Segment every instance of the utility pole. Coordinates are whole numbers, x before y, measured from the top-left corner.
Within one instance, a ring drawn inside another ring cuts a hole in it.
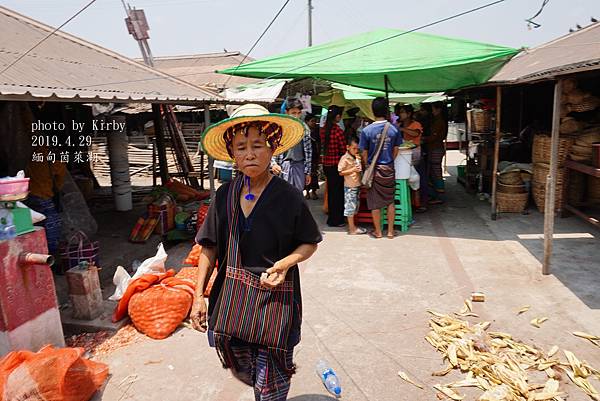
[[[312,0],[308,0],[308,46],[311,47],[313,43],[312,32],[312,12],[313,8],[312,4]]]
[[[200,186],[186,146],[185,139],[177,121],[172,105],[165,105],[153,104],[152,108],[154,115],[154,123],[157,151],[159,158],[162,184],[164,185],[169,178],[168,167],[166,157],[166,143],[163,128],[170,132],[171,140],[171,144],[174,148],[177,161],[182,172],[182,176],[194,187],[198,188]],[[153,56],[148,42],[149,36],[149,26],[143,10],[132,9],[124,0],[121,0],[126,12],[127,16],[125,20],[128,31],[138,43],[145,64],[154,68]]]

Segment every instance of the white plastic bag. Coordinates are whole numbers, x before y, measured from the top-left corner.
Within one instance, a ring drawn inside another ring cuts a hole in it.
[[[133,277],[132,278],[122,266],[118,266],[113,277],[113,282],[116,287],[116,289],[113,295],[109,297],[109,300],[116,301],[120,300],[125,292],[130,282],[145,274],[152,273],[165,273],[165,263],[168,256],[161,242],[158,247],[156,255],[145,260],[138,268]]]
[[[414,166],[411,166],[410,171],[409,181],[409,185],[411,189],[415,191],[420,189],[420,176]]]

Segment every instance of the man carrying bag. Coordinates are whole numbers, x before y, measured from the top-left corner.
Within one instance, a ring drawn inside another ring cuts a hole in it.
[[[394,160],[398,153],[398,149],[402,142],[402,138],[399,131],[388,122],[389,106],[387,99],[379,97],[373,100],[372,109],[377,120],[362,130],[359,146],[361,150],[363,163],[365,163],[362,184],[368,189],[367,196],[367,204],[372,213],[374,230],[370,235],[374,238],[382,238],[381,215],[381,208],[387,207],[388,223],[387,238],[394,239],[394,226],[395,208],[394,204],[395,182]]]

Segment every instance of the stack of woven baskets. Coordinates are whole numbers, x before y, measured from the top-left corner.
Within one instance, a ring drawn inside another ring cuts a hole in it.
[[[532,155],[533,169],[533,173],[532,192],[535,204],[540,212],[544,213],[545,204],[546,186],[547,176],[550,170],[551,140],[550,136],[543,134],[537,134],[534,138]],[[560,212],[564,205],[564,201],[563,196],[566,170],[564,164],[574,142],[573,138],[561,137],[559,139],[558,164],[558,170],[556,179],[556,188],[555,209]]]
[[[600,127],[593,126],[584,130],[580,135],[576,137],[575,142],[572,147],[569,155],[569,159],[586,164],[592,164],[593,144],[600,141]]]
[[[490,131],[492,123],[492,115],[490,111],[481,109],[474,109],[470,111],[471,114],[472,132],[485,133]]]
[[[573,78],[564,81],[563,86],[563,95],[561,101],[561,117],[565,117],[572,112],[580,113],[594,110],[600,106],[600,98],[597,97],[588,92],[583,91],[577,87],[577,81]]]
[[[523,179],[523,175],[530,175],[527,173],[522,173],[521,170],[513,170],[505,172],[499,174],[497,191],[496,196],[497,208],[497,212],[503,212],[522,213],[526,209],[529,197],[529,193]]]

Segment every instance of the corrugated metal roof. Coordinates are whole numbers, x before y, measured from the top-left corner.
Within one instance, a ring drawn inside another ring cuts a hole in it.
[[[516,83],[547,79],[563,75],[600,68],[600,23],[594,23],[589,26],[534,48],[525,50],[520,53],[508,62],[488,83]]]
[[[51,100],[80,100],[102,102],[110,101],[117,102],[146,101],[144,102],[189,103],[211,101],[224,101],[217,94],[168,75],[104,48],[64,32],[58,31],[0,76],[0,99],[24,99],[41,98]],[[50,33],[53,28],[0,6],[0,71]]]
[[[155,57],[154,62],[155,68],[184,80],[198,86],[212,88],[220,90],[246,84],[257,82],[257,79],[232,76],[216,73],[215,71],[238,66],[243,59],[246,64],[246,62],[255,61],[249,57],[244,60],[244,55],[239,52],[225,52],[221,53],[215,53],[175,56]]]

